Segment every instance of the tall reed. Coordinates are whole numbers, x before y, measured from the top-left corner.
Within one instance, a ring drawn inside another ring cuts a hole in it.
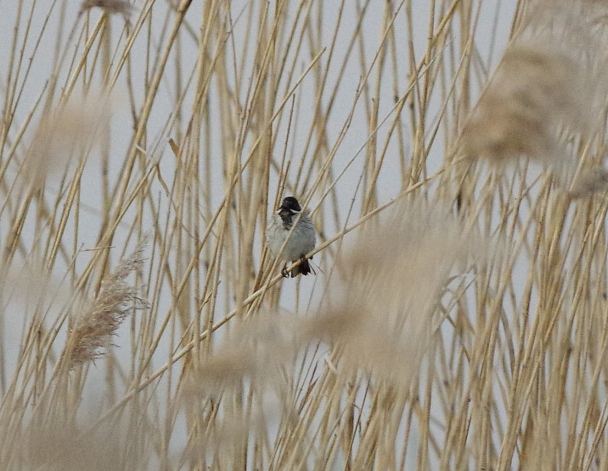
[[[17,1],[3,5],[1,57],[0,210],[0,464],[10,470],[402,469],[587,470],[608,468],[606,361],[608,335],[606,206],[606,22],[608,6],[604,1],[480,0],[293,2],[150,0]],[[268,218],[285,195],[296,195],[317,226],[316,276],[283,279],[263,240]]]

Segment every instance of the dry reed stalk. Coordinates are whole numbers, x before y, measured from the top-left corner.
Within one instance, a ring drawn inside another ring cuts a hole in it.
[[[488,38],[477,35],[492,0],[460,1],[387,3],[380,19],[372,2],[248,2],[237,12],[234,2],[173,2],[177,10],[149,0],[137,29],[123,42],[99,22],[54,43],[66,60],[55,60],[51,72],[69,103],[81,86],[127,87],[132,121],[103,143],[103,204],[90,206],[86,179],[55,162],[61,184],[56,195],[48,191],[30,204],[17,197],[6,169],[19,157],[37,108],[19,97],[38,96],[27,79],[30,45],[50,43],[24,12],[16,17],[12,51],[2,74],[4,102],[0,189],[7,198],[4,215],[10,219],[11,261],[40,255],[54,274],[65,269],[79,291],[92,284],[91,273],[107,273],[106,245],[118,247],[153,226],[154,250],[147,279],[150,314],[131,324],[131,355],[117,355],[100,368],[78,369],[63,390],[46,370],[53,363],[66,326],[59,319],[48,333],[29,322],[19,356],[20,374],[3,374],[0,462],[30,466],[15,455],[14,437],[26,436],[28,412],[43,388],[54,392],[51,409],[76,418],[94,374],[105,374],[104,414],[85,429],[66,426],[78,446],[88,447],[87,435],[114,416],[122,416],[135,431],[149,431],[130,444],[161,469],[431,469],[538,467],[542,469],[604,469],[608,454],[603,431],[605,311],[606,247],[602,205],[570,205],[555,197],[548,179],[532,184],[525,164],[512,176],[492,174],[480,185],[472,171],[470,186],[478,206],[462,215],[485,236],[466,241],[467,227],[443,209],[401,210],[381,227],[369,227],[386,207],[382,202],[410,189],[431,202],[450,192],[446,181],[430,178],[460,127],[478,78],[484,81]],[[577,147],[592,155],[606,136],[599,123],[604,102],[589,103],[602,92],[591,85],[601,67],[587,38],[603,27],[597,0],[588,30],[562,13],[577,7],[553,2],[544,18],[531,9],[548,3],[518,1],[512,45],[463,133],[464,144],[497,162],[524,153],[560,172],[560,158],[571,171]],[[311,283],[282,284],[271,302],[265,292],[281,280],[259,273],[260,232],[271,196],[279,185],[320,203],[314,214],[322,236],[323,273]],[[508,256],[468,273],[467,254],[496,232],[507,240]],[[605,176],[582,158],[580,177],[570,188],[575,196],[601,190]],[[177,141],[174,154],[155,159],[153,140],[159,127]],[[99,247],[83,270],[80,244],[90,245],[91,231],[99,235]],[[289,317],[258,318],[268,305],[289,307]],[[360,231],[360,243],[343,258],[341,242]],[[116,6],[130,9],[125,2],[86,1],[73,8]],[[11,322],[2,327],[1,358],[7,357]],[[497,26],[506,24],[505,9],[495,8]],[[336,292],[346,285],[350,301],[337,300]],[[426,30],[420,34],[420,12],[429,15]],[[16,129],[13,118],[27,115],[23,129]],[[263,403],[279,411],[278,425]],[[357,211],[374,217],[351,222]],[[89,358],[102,351],[89,343]],[[62,16],[49,8],[47,21]],[[531,457],[540,448],[554,451]],[[572,84],[584,91],[577,99]],[[2,320],[12,321],[8,307]],[[122,461],[110,465],[131,469]]]

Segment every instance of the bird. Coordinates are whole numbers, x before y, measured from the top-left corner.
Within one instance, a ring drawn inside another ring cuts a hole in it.
[[[307,214],[303,214],[292,233],[291,230],[302,210],[298,200],[292,196],[286,196],[280,206],[272,216],[268,225],[266,233],[267,244],[271,252],[275,257],[279,256],[285,263],[281,272],[286,279],[290,274],[293,279],[300,274],[305,275],[311,273],[316,274],[311,267],[306,255],[314,249],[316,242],[316,232],[313,224]],[[293,262],[298,260],[302,262],[294,268],[288,273],[286,269],[289,262]],[[283,245],[289,236],[283,251],[279,253]]]

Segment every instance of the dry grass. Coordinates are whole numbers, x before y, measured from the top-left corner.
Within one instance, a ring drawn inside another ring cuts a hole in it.
[[[269,469],[274,470],[607,469],[608,242],[605,229],[607,174],[603,161],[606,143],[606,2],[452,0],[375,2],[136,1],[18,2],[3,6],[0,159],[0,313],[0,462],[5,469],[183,470]],[[317,276],[285,280],[263,244],[267,217],[284,195],[295,194],[318,228]]]

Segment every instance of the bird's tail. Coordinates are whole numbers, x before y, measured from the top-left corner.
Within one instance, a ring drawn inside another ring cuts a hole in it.
[[[311,273],[314,273],[310,265],[309,260],[304,257],[300,259],[300,264],[292,269],[291,272],[291,277],[294,278],[301,274],[305,276]]]

